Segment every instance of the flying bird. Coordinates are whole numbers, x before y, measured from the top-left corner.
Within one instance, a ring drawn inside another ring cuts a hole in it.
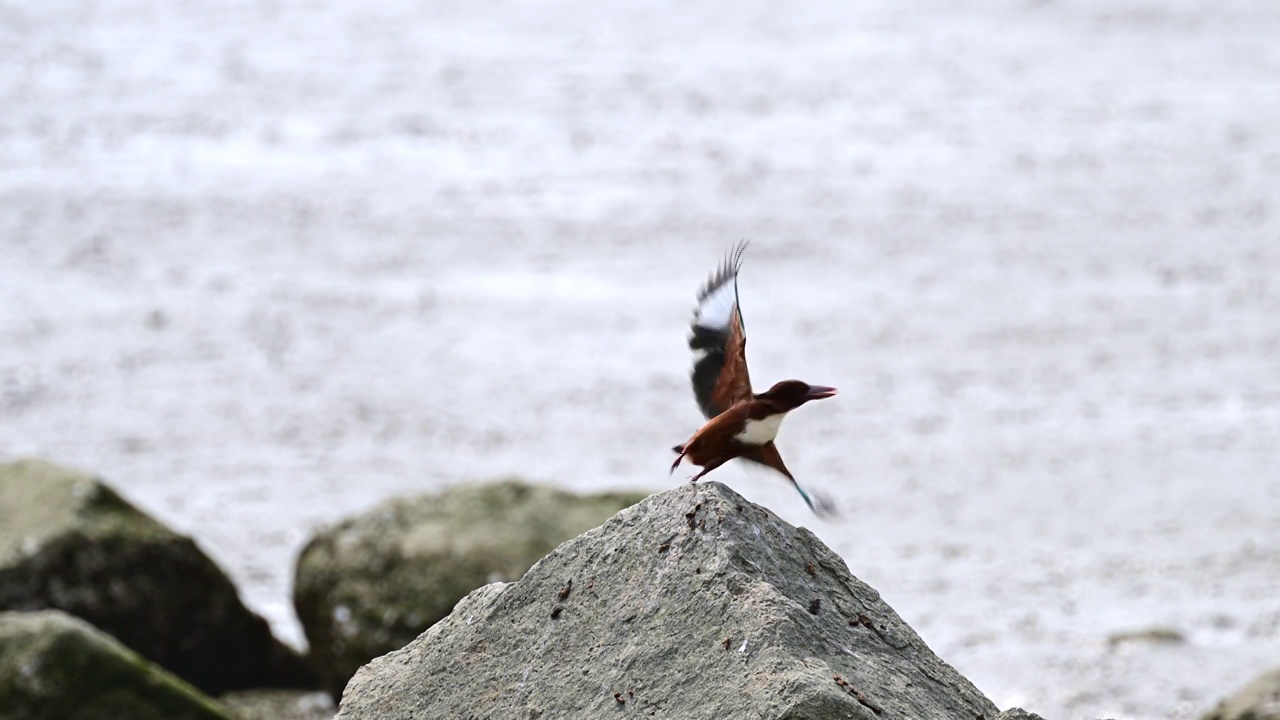
[[[752,389],[745,353],[745,328],[738,299],[737,278],[746,241],[739,243],[701,289],[691,325],[692,329],[689,345],[695,357],[691,377],[695,398],[707,422],[684,443],[673,448],[678,455],[671,467],[671,473],[685,460],[702,468],[690,481],[694,482],[728,461],[739,458],[771,468],[790,480],[811,510],[820,515],[829,514],[834,509],[826,502],[815,503],[786,467],[774,442],[782,421],[789,412],[808,402],[837,395],[836,389],[795,380],[779,381],[766,392],[755,394]]]

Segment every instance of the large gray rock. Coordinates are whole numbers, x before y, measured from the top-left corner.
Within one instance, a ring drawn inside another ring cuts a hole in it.
[[[0,465],[0,610],[59,609],[82,618],[110,634],[135,651],[211,694],[234,688],[305,685],[310,675],[300,657],[274,639],[265,621],[244,607],[228,577],[188,538],[176,534],[135,508],[94,477],[36,459]]]
[[[226,710],[178,678],[150,664],[111,637],[76,618],[55,610],[29,613],[0,612],[0,717],[12,720],[236,720]]]
[[[604,525],[561,545],[512,584],[486,586],[466,597],[449,616],[407,646],[363,667],[348,684],[337,716],[342,720],[390,720],[416,718],[597,718],[619,713],[668,718],[784,718],[791,720],[841,718],[995,718],[1000,711],[967,680],[939,659],[872,589],[851,575],[844,562],[806,529],[797,529],[717,482],[668,490],[618,514]]]
[[[1224,700],[1215,708],[1204,716],[1204,720],[1280,720],[1280,668],[1264,674],[1257,678],[1228,698]]]
[[[455,488],[439,494],[389,501],[366,513],[319,532],[303,549],[296,568],[294,596],[295,607],[311,646],[312,660],[326,687],[336,699],[353,673],[368,660],[401,647],[446,615],[465,594],[489,582],[518,579],[535,562],[565,540],[603,522],[619,510],[644,498],[643,493],[617,493],[581,496],[554,489],[511,481]]]

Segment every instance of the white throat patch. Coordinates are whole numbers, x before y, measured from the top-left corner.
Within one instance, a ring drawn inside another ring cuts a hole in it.
[[[748,445],[759,446],[775,440],[780,424],[787,413],[783,412],[771,415],[759,420],[747,420],[744,429],[733,437],[739,442]]]

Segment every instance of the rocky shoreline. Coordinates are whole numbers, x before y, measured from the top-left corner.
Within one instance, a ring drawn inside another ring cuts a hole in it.
[[[312,647],[304,657],[273,637],[265,621],[244,606],[228,578],[194,543],[141,512],[93,475],[32,459],[0,465],[0,718],[152,718],[317,720],[337,713],[344,720],[438,717],[595,717],[625,711],[648,717],[883,718],[1035,718],[1018,707],[1002,712],[964,677],[932,653],[918,635],[811,532],[788,523],[717,482],[681,486],[646,498],[638,494],[578,495],[510,480],[393,501],[319,531],[300,553],[295,574],[295,605]],[[1216,720],[1280,718],[1280,680],[1271,672],[1204,716]]]
[[[445,615],[473,588],[495,580],[514,580],[559,543],[597,525],[644,496],[633,493],[578,495],[512,481],[465,487],[435,495],[391,500],[347,521],[320,530],[301,552],[296,569],[296,606],[312,649],[304,656],[273,637],[266,621],[245,607],[229,577],[189,538],[175,533],[125,500],[99,477],[37,458],[0,465],[0,718],[217,718],[308,720],[332,717],[344,685],[361,664],[408,643]],[[86,673],[103,678],[101,694],[74,678]]]

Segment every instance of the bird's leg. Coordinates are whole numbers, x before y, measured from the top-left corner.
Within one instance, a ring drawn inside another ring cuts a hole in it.
[[[690,483],[695,483],[702,477],[726,462],[726,458],[718,458],[711,461],[707,464],[694,476],[690,479]]]

